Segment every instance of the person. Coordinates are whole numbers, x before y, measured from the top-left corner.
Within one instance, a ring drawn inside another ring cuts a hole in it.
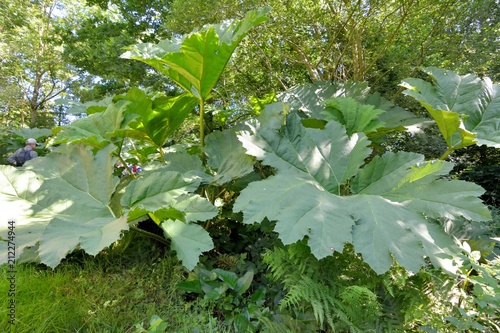
[[[17,150],[15,153],[8,157],[8,162],[14,165],[15,166],[21,166],[28,160],[38,157],[38,156],[37,152],[33,149],[37,146],[37,141],[33,138],[29,138],[26,142],[26,146]]]

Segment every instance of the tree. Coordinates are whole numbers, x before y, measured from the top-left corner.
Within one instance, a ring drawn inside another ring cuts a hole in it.
[[[50,108],[50,102],[68,90],[71,84],[72,71],[61,59],[61,49],[55,45],[54,27],[53,23],[56,18],[56,11],[61,8],[61,0],[28,1],[22,0],[22,2],[10,3],[2,9],[3,13],[0,24],[2,43],[1,56],[3,60],[0,75],[0,84],[2,88],[2,121],[11,126],[53,126],[53,118]]]
[[[221,96],[231,95],[233,86],[247,95],[261,96],[270,90],[281,91],[298,84],[323,80],[367,80],[373,89],[389,97],[400,96],[398,85],[403,78],[415,75],[417,66],[439,66],[465,73],[474,72],[495,78],[498,55],[498,13],[498,0],[476,1],[418,1],[414,0],[374,1],[317,1],[303,0],[297,1],[273,0],[264,2],[273,8],[271,23],[256,30],[252,36],[240,47],[229,73],[220,84],[218,91]],[[172,14],[165,25],[174,32],[183,33],[200,28],[204,24],[218,21],[223,17],[239,17],[245,10],[263,5],[263,1],[254,0],[240,1],[235,6],[233,1],[173,0],[172,5]]]
[[[75,97],[82,102],[99,99],[105,96],[124,92],[134,86],[146,86],[158,91],[175,90],[168,80],[150,70],[148,66],[136,62],[124,60],[119,57],[125,47],[138,42],[156,42],[169,36],[169,32],[162,29],[162,23],[168,14],[169,1],[163,0],[150,1],[88,1],[85,5],[78,2],[65,4],[66,15],[58,22],[57,30],[61,45],[64,49],[63,55],[64,61],[78,69],[81,76],[79,88],[74,90]]]

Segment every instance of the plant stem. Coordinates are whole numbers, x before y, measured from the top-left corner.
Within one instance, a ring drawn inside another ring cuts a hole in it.
[[[199,121],[200,131],[200,147],[204,147],[204,100],[202,99],[200,99],[200,105],[199,103],[200,111]]]
[[[447,157],[453,152],[454,148],[452,147],[447,147],[449,148],[445,151],[446,152],[442,154],[440,158],[439,156],[439,160],[443,160]]]
[[[169,244],[169,241],[166,239],[160,236],[150,232],[144,230],[134,226],[130,226],[130,230],[132,230],[141,234],[147,236],[156,240],[164,244]]]
[[[125,162],[121,156],[122,155],[118,155],[118,157],[121,162],[127,170],[132,177],[132,178],[136,179],[137,177],[132,171],[129,167],[127,163]]]

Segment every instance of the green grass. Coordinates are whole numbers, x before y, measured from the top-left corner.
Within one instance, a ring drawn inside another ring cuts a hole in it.
[[[40,265],[17,265],[16,270],[16,322],[14,326],[9,323],[8,310],[9,301],[8,292],[10,283],[7,279],[8,269],[6,265],[0,266],[0,289],[2,293],[0,300],[0,332],[24,333],[77,332],[115,333],[126,332],[146,332],[152,315],[159,315],[167,325],[166,332],[229,332],[224,326],[194,302],[186,302],[175,289],[175,284],[183,279],[184,271],[173,254],[155,248],[155,244],[142,241],[142,245],[132,247],[122,254],[101,254],[95,258],[84,255],[74,255],[53,270]]]

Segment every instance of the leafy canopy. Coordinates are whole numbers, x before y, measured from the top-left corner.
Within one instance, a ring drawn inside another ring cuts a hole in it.
[[[351,243],[376,273],[385,273],[395,261],[409,270],[417,271],[429,259],[437,266],[453,272],[460,263],[458,246],[433,219],[441,217],[455,219],[459,217],[480,221],[490,218],[489,211],[478,198],[484,191],[475,184],[443,178],[451,169],[451,164],[443,161],[425,161],[422,155],[403,152],[389,153],[373,158],[373,139],[422,121],[376,94],[370,94],[365,83],[342,83],[320,82],[295,88],[280,95],[280,101],[265,108],[257,119],[228,130],[208,134],[206,147],[200,134],[200,149],[205,154],[203,160],[181,147],[163,148],[168,139],[180,126],[198,102],[200,110],[200,133],[203,131],[203,107],[238,43],[256,25],[266,20],[267,9],[249,12],[243,20],[212,26],[180,38],[155,44],[138,44],[123,56],[147,63],[172,79],[187,92],[183,95],[172,97],[146,93],[136,88],[93,109],[90,116],[61,129],[53,141],[63,145],[45,157],[28,162],[23,172],[9,166],[0,168],[0,206],[19,222],[19,252],[33,248],[42,262],[54,268],[66,254],[78,247],[94,255],[120,238],[120,233],[138,220],[149,218],[158,224],[187,268],[193,270],[202,253],[212,249],[214,245],[208,231],[198,223],[210,221],[227,209],[243,213],[243,223],[259,223],[265,219],[276,220],[275,230],[285,245],[305,240],[316,258],[323,258]],[[409,79],[407,94],[415,97],[428,109],[440,128],[451,150],[475,143],[474,134],[483,142],[495,142],[496,131],[497,86],[470,77],[464,78],[434,69],[435,82]],[[228,185],[252,173],[255,159],[273,168],[275,174],[266,179],[249,183],[244,181],[241,193],[228,193],[226,205],[220,212],[213,203],[219,198],[206,193],[231,191]],[[126,153],[141,161],[153,159],[141,174],[119,179],[113,175],[116,160],[123,162]],[[135,147],[127,151],[126,139]]]

